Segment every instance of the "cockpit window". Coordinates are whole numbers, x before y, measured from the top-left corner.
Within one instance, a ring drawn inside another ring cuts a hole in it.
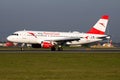
[[[18,36],[18,34],[16,33],[11,34],[14,35]]]

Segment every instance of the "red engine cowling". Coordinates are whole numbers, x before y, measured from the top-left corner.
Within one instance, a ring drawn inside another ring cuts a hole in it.
[[[43,42],[42,42],[41,46],[44,48],[52,48],[50,47],[55,46],[51,43],[53,42],[45,41]]]

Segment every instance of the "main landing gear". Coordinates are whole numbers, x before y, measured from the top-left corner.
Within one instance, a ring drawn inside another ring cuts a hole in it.
[[[58,47],[54,46],[52,46],[51,49],[51,51],[56,51],[56,49],[57,47],[57,51],[63,51],[63,47],[60,45],[56,46]]]

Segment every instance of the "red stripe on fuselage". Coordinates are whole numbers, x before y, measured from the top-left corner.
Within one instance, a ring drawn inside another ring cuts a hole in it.
[[[94,28],[90,29],[87,33],[94,34],[105,34],[105,32],[98,30]]]

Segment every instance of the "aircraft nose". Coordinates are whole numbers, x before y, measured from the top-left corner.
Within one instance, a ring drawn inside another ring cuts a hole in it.
[[[7,39],[8,41],[12,41],[12,37],[10,36],[8,36]]]

